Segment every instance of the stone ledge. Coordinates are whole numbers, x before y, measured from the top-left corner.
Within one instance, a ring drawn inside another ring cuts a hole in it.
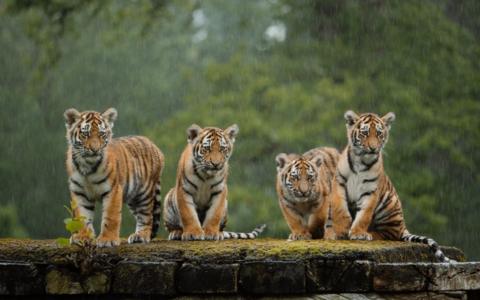
[[[176,296],[183,295],[253,295],[339,293],[415,293],[431,292],[440,294],[452,291],[462,292],[480,290],[480,263],[464,262],[453,264],[432,263],[434,257],[424,245],[396,242],[310,241],[292,242],[264,239],[254,241],[190,242],[173,242],[157,240],[147,245],[129,245],[124,243],[119,247],[111,249],[82,249],[78,247],[59,247],[52,241],[14,240],[0,240],[0,295],[41,295],[104,294],[145,296],[152,295]],[[445,251],[450,257],[460,261],[465,259],[462,252],[456,248],[446,247]]]

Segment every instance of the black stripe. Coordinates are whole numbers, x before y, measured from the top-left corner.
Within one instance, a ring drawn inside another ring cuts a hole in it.
[[[73,157],[73,153],[72,155],[72,160],[76,169],[79,170],[80,170],[80,168],[79,164],[75,158]]]
[[[221,191],[212,192],[210,196],[209,202],[211,202],[213,198],[214,197],[221,193],[222,193],[223,190],[219,190]]]
[[[346,177],[342,174],[339,172],[337,172],[337,173],[344,182],[343,184],[347,182],[348,181],[347,177]]]
[[[145,207],[146,206],[151,202],[151,198],[149,194],[146,194],[141,197],[136,197],[134,201],[134,206],[135,210],[139,208]]]
[[[193,194],[187,190],[183,187],[182,188],[184,192],[192,197],[193,197]]]
[[[361,182],[363,183],[376,182],[374,181],[378,180],[379,177],[378,176],[370,179],[365,179]]]
[[[350,170],[355,174],[357,173],[354,169],[353,163],[351,157],[350,152],[350,148],[348,148],[347,151],[348,162]]]
[[[371,167],[377,163],[379,159],[379,154],[376,159],[369,164],[363,163],[363,160],[362,163],[366,168],[362,171],[367,171],[371,169]]]
[[[76,191],[72,191],[75,195],[80,196],[89,201],[90,201],[86,195],[87,194],[85,194],[81,192]]]
[[[205,181],[205,180],[198,172],[197,167],[197,163],[196,165],[195,160],[193,160],[192,166],[194,171],[194,175],[200,179],[201,181]]]
[[[80,204],[82,207],[88,210],[93,211],[95,207],[94,205],[88,205]]]
[[[93,182],[93,184],[97,185],[102,184],[106,182],[110,176],[112,174],[113,170],[109,170],[111,171],[103,178],[97,181]]]
[[[386,230],[379,232],[379,233],[388,240],[396,240],[396,238],[395,234],[390,231],[392,230]]]
[[[374,213],[376,214],[380,212],[387,206],[391,199],[391,193],[389,193],[387,198],[385,198],[385,194],[382,199],[379,203],[378,202],[376,209],[375,207]]]
[[[85,188],[78,182],[72,178],[70,178],[70,181],[75,185],[81,189]]]
[[[184,172],[183,177],[184,181],[185,181],[193,187],[194,187],[195,190],[199,190],[198,189],[197,185],[190,181]]]
[[[375,222],[375,228],[388,227],[395,227],[400,225],[403,221],[401,220],[395,220],[388,221],[387,219],[388,222],[383,223],[379,223]]]
[[[210,188],[212,189],[220,184],[224,181],[224,180],[223,176],[219,181],[211,185]]]
[[[375,220],[375,222],[379,224],[383,224],[383,222],[388,220],[401,214],[401,210],[395,210],[393,211],[392,211],[388,214],[382,217],[381,219]]]
[[[103,155],[102,154],[100,158],[96,163],[91,169],[89,173],[85,175],[88,175],[96,173],[97,170],[101,163],[102,163],[103,159]]]
[[[330,161],[334,163],[335,161],[335,159],[333,155],[328,151],[324,151],[330,159]]]
[[[367,196],[373,194],[374,191],[370,191],[368,192],[362,193],[359,198],[359,200],[365,196]]]
[[[112,191],[110,190],[109,190],[105,192],[100,195],[100,201],[103,201],[104,197],[105,197]]]

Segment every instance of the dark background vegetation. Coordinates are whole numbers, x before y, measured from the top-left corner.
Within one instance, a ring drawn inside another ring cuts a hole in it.
[[[117,136],[139,134],[148,136],[165,152],[167,165],[163,182],[164,193],[173,186],[177,161],[186,141],[185,129],[192,123],[225,127],[233,123],[239,124],[240,132],[231,161],[230,194],[229,198],[230,230],[248,230],[265,221],[269,226],[267,236],[286,237],[288,230],[278,207],[274,186],[276,172],[274,158],[278,152],[302,152],[321,145],[345,147],[346,138],[343,114],[346,109],[383,114],[393,110],[397,115],[385,153],[385,166],[401,197],[410,232],[433,236],[441,243],[463,248],[471,259],[480,258],[476,250],[480,245],[479,199],[480,175],[476,172],[480,158],[480,2],[474,0],[404,1],[298,1],[294,0],[250,1],[166,1],[0,0],[0,236],[51,238],[66,235],[62,221],[67,215],[68,194],[64,160],[66,145],[63,112],[68,108],[103,110],[113,105],[120,113],[114,130]],[[126,211],[122,231],[123,236],[134,230],[133,218]]]

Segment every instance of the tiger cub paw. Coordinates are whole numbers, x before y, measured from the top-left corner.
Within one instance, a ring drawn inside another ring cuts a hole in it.
[[[349,239],[352,240],[364,240],[371,241],[373,238],[371,234],[367,232],[350,232],[349,235]]]
[[[325,231],[323,238],[326,240],[336,240],[337,238],[336,234],[332,229],[328,229],[328,227]]]
[[[128,241],[129,244],[136,243],[149,243],[151,239],[151,232],[150,232],[146,230],[145,231],[141,231],[137,232],[134,233],[129,236]]]
[[[223,232],[221,232],[217,230],[210,230],[206,229],[205,232],[205,240],[222,240],[224,239]]]
[[[198,229],[194,230],[184,230],[181,236],[181,240],[186,241],[200,240],[204,240],[205,237],[204,232],[202,229]]]
[[[91,236],[87,234],[78,233],[74,233],[70,238],[70,244],[73,245],[75,244],[76,245],[82,246],[88,243],[92,242],[92,240],[93,240]]]
[[[174,230],[170,231],[170,232],[168,236],[168,240],[181,240],[182,236],[182,230]]]
[[[118,238],[112,238],[102,237],[98,237],[96,241],[96,243],[97,247],[102,248],[106,248],[110,247],[119,246],[120,244],[120,239]]]
[[[301,233],[291,233],[289,236],[288,241],[304,240],[308,240],[312,239],[312,235],[308,232],[303,232]]]

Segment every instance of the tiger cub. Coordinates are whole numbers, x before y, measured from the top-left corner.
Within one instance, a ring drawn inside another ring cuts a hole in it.
[[[164,204],[164,222],[169,235],[169,240],[219,240],[232,238],[249,239],[256,238],[266,226],[261,226],[249,233],[223,232],[227,219],[227,193],[228,161],[232,153],[234,142],[239,130],[236,123],[224,130],[213,127],[202,128],[194,124],[187,129],[188,143],[182,154],[178,165],[176,186],[167,193]]]
[[[77,204],[73,212],[75,217],[85,217],[86,227],[71,237],[71,243],[77,243],[90,238],[90,232],[94,234],[93,221],[96,201],[101,201],[103,206],[101,231],[96,241],[97,247],[112,247],[120,244],[119,236],[121,219],[122,201],[126,202],[136,219],[136,231],[128,237],[128,243],[147,243],[154,237],[159,227],[161,210],[160,199],[160,178],[164,165],[164,155],[147,137],[135,136],[112,139],[112,129],[118,113],[113,107],[102,113],[91,111],[79,112],[73,108],[65,111],[64,115],[66,122],[68,148],[66,162],[71,197]]]
[[[276,186],[280,207],[291,231],[288,240],[299,240],[317,238],[333,239],[346,237],[351,221],[346,205],[342,202],[333,203],[331,196],[335,187],[334,183],[337,163],[339,154],[335,148],[322,147],[313,149],[301,155],[280,153],[276,158],[277,166],[277,181]]]
[[[406,227],[400,200],[394,187],[384,170],[383,165],[382,150],[387,142],[391,125],[395,119],[395,115],[391,112],[382,117],[372,113],[364,113],[359,116],[352,111],[347,111],[345,115],[348,139],[348,144],[341,155],[338,164],[337,177],[339,197],[346,203],[353,218],[353,222],[349,234],[350,239],[369,240],[375,239],[382,240],[400,240],[427,244],[435,254],[436,258],[441,261],[450,261],[440,249],[437,243],[432,239],[410,234]]]

